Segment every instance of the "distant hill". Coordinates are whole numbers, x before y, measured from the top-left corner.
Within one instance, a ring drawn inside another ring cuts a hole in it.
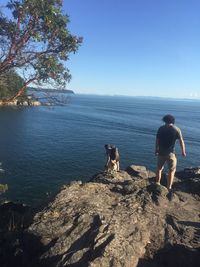
[[[40,92],[53,93],[62,93],[75,94],[74,91],[66,89],[56,89],[44,88],[40,88],[28,87],[28,90],[36,92]]]

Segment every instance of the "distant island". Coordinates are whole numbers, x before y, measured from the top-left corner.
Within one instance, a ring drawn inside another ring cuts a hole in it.
[[[75,94],[73,90],[63,89],[56,89],[44,88],[40,88],[28,87],[27,89],[30,91],[40,92],[53,93],[62,93]]]

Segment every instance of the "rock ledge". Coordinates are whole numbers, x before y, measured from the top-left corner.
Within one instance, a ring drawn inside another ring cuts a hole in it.
[[[174,193],[170,194],[165,186],[157,186],[153,183],[155,174],[143,167],[131,165],[126,171],[121,171],[114,174],[110,173],[102,173],[95,175],[89,183],[75,182],[70,185],[64,186],[53,202],[49,204],[47,208],[35,215],[33,222],[25,232],[19,242],[21,247],[21,266],[76,267],[173,267],[199,266],[200,258],[200,173],[196,168],[177,173],[174,185]]]

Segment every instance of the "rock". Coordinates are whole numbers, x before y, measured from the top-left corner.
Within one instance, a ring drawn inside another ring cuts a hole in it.
[[[189,167],[191,168],[186,168],[182,171],[180,171],[176,172],[176,177],[183,179],[198,177],[200,178],[200,167]]]
[[[134,177],[145,178],[143,179],[152,178],[156,176],[154,172],[147,170],[145,166],[132,165],[128,167],[127,168],[126,170],[128,174]]]
[[[34,98],[36,97],[30,96],[27,95],[27,96],[18,97],[18,98],[12,101],[10,101],[7,103],[3,102],[5,101],[0,100],[0,106],[41,106],[42,104],[41,102],[36,99]]]
[[[49,249],[44,253],[41,253],[40,260],[43,264],[48,264],[48,266],[85,266],[92,267],[102,266],[106,267],[113,266],[134,267],[139,266],[143,259],[148,258],[149,264],[155,256],[155,262],[160,260],[156,259],[163,249],[166,259],[171,252],[165,244],[165,240],[173,246],[178,247],[183,247],[187,250],[188,244],[192,245],[195,250],[194,255],[199,254],[198,245],[195,240],[195,229],[191,230],[189,237],[186,238],[188,231],[181,222],[185,222],[190,221],[193,217],[193,222],[198,228],[199,222],[198,211],[200,207],[199,202],[194,202],[195,197],[187,195],[187,205],[183,205],[179,198],[181,193],[172,199],[168,200],[168,190],[163,186],[155,186],[147,174],[148,172],[145,167],[133,166],[127,169],[131,176],[126,172],[122,172],[114,174],[106,173],[101,173],[93,177],[90,182],[82,185],[75,183],[70,186],[65,188],[48,207],[46,210],[37,214],[32,225],[29,228],[29,233],[41,238],[42,244]],[[188,207],[189,203],[193,206],[193,210]],[[186,258],[181,262],[186,262]]]
[[[153,183],[151,175],[139,176],[144,172],[151,173],[144,167],[136,166],[128,168],[128,172],[121,171],[114,174],[103,172],[96,175],[87,183],[75,182],[63,187],[61,191],[51,203],[43,210],[35,214],[32,224],[23,233],[23,238],[18,238],[18,245],[13,245],[15,253],[18,253],[20,261],[15,261],[15,266],[48,267],[122,267],[179,267],[199,266],[200,244],[200,208],[199,195],[195,193],[200,183],[198,176],[188,180],[178,179],[174,188],[174,196],[169,199],[169,193],[165,186],[158,186]],[[191,192],[184,189],[188,181]],[[0,260],[0,265],[7,267],[6,263]],[[10,248],[9,253],[14,253]]]
[[[144,178],[148,178],[148,173],[146,169],[146,167],[142,166],[132,165],[128,167],[127,168],[126,170],[129,175],[136,177]]]
[[[154,184],[156,183],[154,183],[147,186],[147,190],[149,193],[151,197],[153,202],[154,202],[158,205],[161,205],[163,201],[166,201],[166,198],[169,192],[165,186]]]
[[[200,167],[189,167],[191,168],[186,168],[182,171],[176,172],[176,176],[181,182],[182,183],[176,181],[175,185],[174,185],[176,189],[183,191],[183,192],[195,194],[199,196],[200,196]]]
[[[41,106],[41,102],[39,101],[32,101],[32,104],[30,105],[35,106]]]

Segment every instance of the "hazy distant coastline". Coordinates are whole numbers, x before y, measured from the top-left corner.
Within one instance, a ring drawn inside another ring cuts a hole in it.
[[[102,97],[115,97],[130,98],[145,99],[160,100],[164,100],[181,101],[200,101],[200,98],[190,98],[184,97],[186,98],[177,97],[161,96],[150,96],[130,95],[111,94],[108,95],[104,94],[100,94],[84,93],[77,93],[77,95],[81,95]]]
[[[28,87],[28,90],[31,91],[39,92],[54,93],[62,93],[75,94],[73,90],[63,89],[56,89],[44,88],[40,88]]]

